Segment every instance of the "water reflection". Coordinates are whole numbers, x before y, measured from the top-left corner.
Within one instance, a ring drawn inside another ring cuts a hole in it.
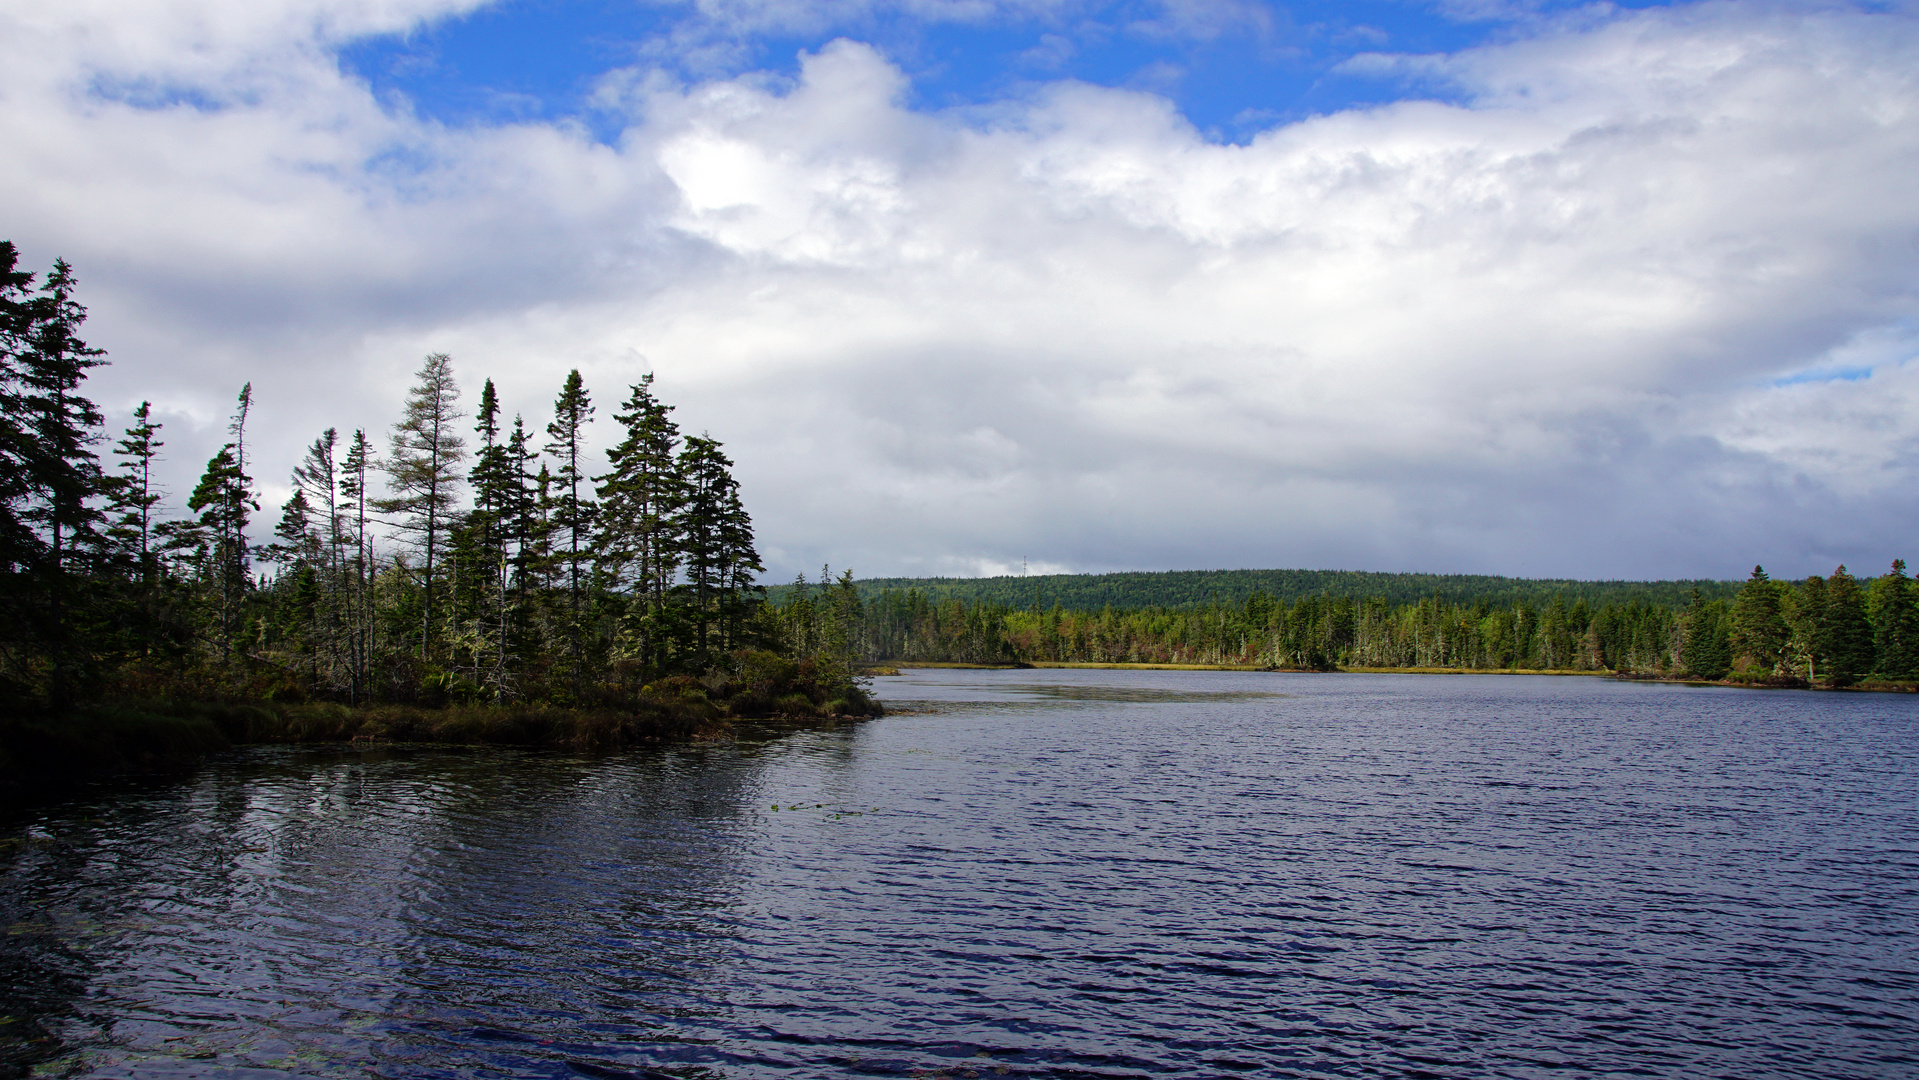
[[[677,1031],[687,1017],[718,1007],[692,990],[727,953],[726,920],[711,918],[737,896],[743,805],[756,799],[752,748],[689,748],[596,761],[505,751],[251,751],[172,789],[104,796],[105,818],[79,806],[47,814],[29,827],[58,841],[19,845],[6,869],[10,937],[0,956],[9,977],[7,1067],[14,1072],[51,1059],[60,1071],[91,1071],[183,1060],[302,1071],[405,1074],[449,1058],[512,1072],[516,1061],[565,1060],[583,1019],[617,1010],[626,1026]]]
[[[910,672],[879,690],[943,710],[824,730],[596,759],[507,752],[260,750],[228,760],[183,783],[113,787],[15,824],[0,859],[4,1009],[19,1031],[4,1051],[11,1074],[243,1076],[246,1070],[388,1076],[1520,1076],[1567,1075],[1888,1076],[1913,1071],[1919,973],[1918,702],[1908,698],[1702,691],[1557,679],[1319,677],[1258,673]]]

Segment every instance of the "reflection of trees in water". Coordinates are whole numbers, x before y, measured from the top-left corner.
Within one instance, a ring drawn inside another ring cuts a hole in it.
[[[0,855],[6,867],[0,875],[0,1018],[0,1078],[29,1076],[34,1066],[59,1056],[64,1043],[61,1036],[84,1023],[79,1005],[93,968],[84,952],[68,945],[68,938],[111,923],[118,915],[111,907],[74,907],[72,897],[44,894],[40,882],[73,878],[85,862],[82,851],[63,839],[54,839],[39,825],[29,834],[9,836]]]
[[[135,778],[102,787],[97,797],[43,811],[0,842],[0,996],[0,1077],[31,1074],[63,1059],[78,1067],[117,1038],[116,1030],[127,1022],[164,1018],[168,1010],[148,1008],[153,995],[120,977],[129,956],[148,940],[187,940],[194,930],[194,914],[176,901],[179,893],[205,891],[187,882],[193,874],[226,869],[218,848],[230,848],[239,841],[221,834],[204,799],[183,814],[195,791],[173,779]]]
[[[380,1057],[399,1074],[417,1057],[440,1060],[449,1050],[511,1060],[572,1058],[590,1046],[592,1059],[617,1065],[622,1048],[643,1041],[667,1041],[721,1007],[700,986],[733,952],[723,911],[736,901],[744,808],[755,796],[756,753],[725,745],[683,747],[634,754],[595,765],[495,771],[493,785],[478,776],[442,808],[432,852],[435,896],[411,910],[396,979],[402,988]]]
[[[7,926],[22,930],[0,943],[0,1008],[38,1043],[0,1026],[0,1069],[17,1073],[59,1058],[78,1068],[183,1056],[314,1073],[405,1065],[434,1043],[459,1043],[462,1057],[557,1058],[602,1023],[618,1024],[627,1042],[651,1025],[645,1012],[711,1010],[698,985],[729,954],[721,911],[735,896],[744,806],[755,795],[755,749],[696,745],[596,760],[509,751],[254,751],[137,800],[115,798],[47,825],[63,842],[5,852]],[[84,812],[106,819],[82,836],[73,826]]]

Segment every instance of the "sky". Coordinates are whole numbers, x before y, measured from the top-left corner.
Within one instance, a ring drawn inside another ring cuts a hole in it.
[[[867,576],[1262,567],[1652,579],[1877,571],[1919,547],[1919,8],[1909,3],[1580,4],[1463,0],[1280,4],[1251,0],[493,0],[73,0],[0,6],[0,229],[35,270],[69,259],[91,312],[86,337],[111,355],[88,385],[115,435],[143,399],[165,424],[164,477],[176,511],[221,441],[239,386],[252,382],[251,455],[269,530],[300,452],[328,426],[386,437],[425,354],[449,352],[471,408],[485,379],[538,431],[569,368],[579,368],[599,407],[590,437],[610,447],[627,386],[648,371],[684,430],[719,438],[734,459],[771,582],[829,564]]]

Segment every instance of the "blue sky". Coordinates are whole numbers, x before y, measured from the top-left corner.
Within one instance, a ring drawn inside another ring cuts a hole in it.
[[[166,426],[165,483],[186,493],[220,442],[239,385],[254,385],[257,467],[270,523],[301,449],[326,428],[388,430],[424,353],[448,352],[470,402],[486,378],[535,431],[574,367],[602,407],[588,441],[613,445],[612,405],[647,371],[685,429],[719,438],[733,457],[773,581],[828,564],[874,575],[1235,567],[1298,567],[1628,578],[1870,572],[1919,549],[1919,8],[1825,0],[1710,0],[1646,7],[1481,1],[1268,5],[1249,0],[907,0],[695,0],[691,3],[430,0],[69,0],[0,11],[1,205],[29,266],[66,257],[79,271],[90,339],[113,358],[89,384],[113,424],[146,399]]]
[[[576,119],[604,138],[616,135],[622,123],[591,106],[592,88],[608,70],[644,63],[693,80],[755,71],[794,76],[800,55],[841,36],[873,44],[911,79],[910,108],[943,109],[991,103],[1055,79],[1076,79],[1100,86],[1149,90],[1172,100],[1187,119],[1214,141],[1239,141],[1274,124],[1410,96],[1448,100],[1455,92],[1445,84],[1343,72],[1342,63],[1362,53],[1444,54],[1511,37],[1544,23],[1596,10],[1589,3],[1435,4],[1401,0],[1354,0],[1342,3],[1072,4],[1041,12],[1002,11],[970,18],[895,5],[808,17],[715,18],[688,5],[630,0],[506,0],[397,33],[359,39],[341,50],[342,64],[391,100],[403,100],[422,115],[454,126],[535,119]]]

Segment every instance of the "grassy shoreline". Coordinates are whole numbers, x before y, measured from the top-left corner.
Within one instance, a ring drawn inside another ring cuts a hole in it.
[[[265,744],[429,744],[447,746],[523,746],[601,752],[648,742],[726,737],[736,721],[708,702],[669,702],[641,710],[568,709],[551,706],[351,707],[334,704],[303,704],[178,702],[97,705],[80,708],[62,716],[18,715],[0,718],[0,811],[57,798],[84,781],[116,775],[186,771],[234,747]]]
[[[597,753],[654,742],[732,738],[743,725],[823,723],[881,715],[884,710],[842,669],[760,653],[741,653],[732,670],[662,679],[614,704],[572,707],[548,704],[382,704],[357,707],[325,702],[292,703],[232,700],[112,700],[75,707],[57,715],[49,711],[0,712],[0,811],[56,798],[88,779],[119,774],[182,771],[236,746],[267,744],[419,744],[449,746],[511,746]]]

